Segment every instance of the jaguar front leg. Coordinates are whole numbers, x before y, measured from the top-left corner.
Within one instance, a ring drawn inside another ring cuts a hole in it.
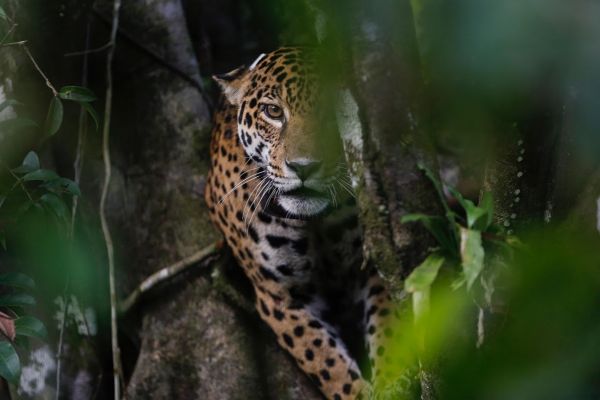
[[[257,308],[261,317],[271,328],[276,333],[279,344],[294,357],[298,365],[318,386],[327,399],[334,400],[352,400],[359,399],[368,385],[363,379],[356,363],[349,355],[345,346],[335,329],[322,320],[307,304],[301,305],[293,304],[291,297],[286,295],[282,296],[257,291]]]

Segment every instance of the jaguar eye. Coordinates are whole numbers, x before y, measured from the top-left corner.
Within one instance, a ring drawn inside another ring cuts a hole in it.
[[[263,110],[267,117],[272,118],[270,119],[278,120],[282,119],[284,115],[283,110],[282,108],[276,105],[272,104],[267,104],[263,106]]]

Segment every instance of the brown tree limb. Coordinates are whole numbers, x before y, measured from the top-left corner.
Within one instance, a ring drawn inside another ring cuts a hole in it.
[[[125,314],[131,310],[137,303],[141,296],[159,284],[163,283],[185,270],[219,251],[223,245],[223,240],[219,240],[183,259],[157,271],[146,278],[127,296],[127,298],[118,305],[118,310],[120,314]]]

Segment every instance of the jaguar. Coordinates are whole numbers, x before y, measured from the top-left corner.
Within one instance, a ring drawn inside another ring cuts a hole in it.
[[[385,338],[394,334],[385,322],[393,313],[391,300],[383,281],[374,268],[362,267],[362,237],[355,200],[332,105],[331,90],[325,90],[328,82],[319,75],[319,59],[312,48],[284,47],[260,56],[251,64],[214,77],[223,93],[215,112],[210,150],[211,166],[207,178],[205,197],[212,221],[222,233],[229,248],[254,289],[257,312],[275,334],[278,342],[295,360],[297,364],[314,382],[326,398],[336,400],[361,398],[389,360],[385,353]]]

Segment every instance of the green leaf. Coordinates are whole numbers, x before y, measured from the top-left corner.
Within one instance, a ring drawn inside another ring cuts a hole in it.
[[[29,151],[31,152],[28,152],[24,159],[21,165],[27,167],[32,169],[30,170],[36,170],[40,168],[40,164],[38,156],[34,151]]]
[[[467,288],[470,289],[472,285],[482,271],[484,266],[484,252],[481,241],[481,232],[461,227],[460,231],[461,243],[460,248],[463,272],[467,283]]]
[[[19,130],[25,128],[37,127],[37,124],[33,121],[27,118],[12,118],[4,121],[0,121],[0,132],[6,132]]]
[[[412,296],[413,304],[413,311],[416,321],[418,322],[422,319],[423,315],[429,311],[430,303],[430,291],[428,287],[427,289],[420,291],[415,291]]]
[[[40,169],[35,171],[34,171],[27,174],[23,177],[23,181],[47,181],[54,180],[60,178],[55,172],[51,170]]]
[[[47,332],[46,328],[42,322],[36,318],[29,316],[24,316],[15,320],[15,327],[17,335],[21,335],[31,337],[42,339],[47,339]]]
[[[2,206],[6,200],[7,197],[4,195],[0,195],[0,207],[2,207]]]
[[[0,275],[0,285],[4,285],[14,287],[25,289],[35,289],[35,283],[32,278],[22,273],[16,272],[9,272]]]
[[[10,307],[11,306],[31,306],[36,304],[35,299],[31,296],[27,294],[23,293],[11,293],[0,296],[0,306]]]
[[[401,218],[401,223],[412,222],[421,222],[427,230],[431,233],[442,248],[454,255],[458,255],[458,244],[455,240],[452,231],[452,222],[439,216],[431,216],[415,213],[413,214],[407,214]]]
[[[96,95],[90,90],[84,87],[76,86],[64,86],[59,91],[59,97],[65,100],[68,100],[80,102],[91,102],[97,100]]]
[[[79,186],[73,181],[69,179],[65,178],[60,178],[60,182],[66,192],[74,196],[81,196],[81,192]]]
[[[432,218],[432,216],[427,215],[419,213],[410,213],[412,214],[407,214],[401,217],[401,223],[414,222],[416,222],[426,220]]]
[[[448,187],[448,189],[461,205],[466,212],[468,228],[484,231],[488,228],[491,223],[493,212],[493,203],[491,199],[491,195],[487,192],[483,195],[481,205],[483,206],[477,207],[471,200],[463,198],[462,194],[452,187]]]
[[[50,103],[45,124],[44,131],[46,135],[51,136],[55,134],[59,130],[63,120],[63,107],[62,103],[58,97],[53,97]]]
[[[92,106],[92,105],[88,103],[83,102],[79,104],[86,110],[93,120],[97,131],[98,130],[99,130],[100,125],[99,124],[99,117],[96,111]]]
[[[54,192],[58,194],[65,192],[73,196],[80,196],[81,194],[79,187],[75,182],[67,178],[61,178],[63,177],[55,179],[45,182],[42,186],[50,191]]]
[[[428,290],[436,278],[439,270],[446,259],[438,253],[432,253],[417,267],[414,269],[405,282],[405,289],[409,292],[414,292]]]
[[[1,103],[0,104],[0,112],[1,112],[8,107],[20,105],[24,105],[23,104],[17,101],[12,99],[8,99]]]
[[[446,201],[445,196],[443,192],[442,186],[436,175],[427,167],[423,164],[419,163],[417,168],[421,169],[433,184],[437,193],[444,208],[447,213],[451,211]]]
[[[53,212],[57,217],[62,219],[67,217],[69,212],[67,207],[61,198],[54,194],[50,193],[46,193],[40,197],[40,202]]]
[[[5,341],[0,341],[0,376],[1,376],[8,381],[14,384],[18,384],[21,370],[20,361],[18,356],[13,346],[9,342]]]
[[[2,7],[0,7],[0,19],[7,20],[7,15]]]
[[[35,170],[30,167],[21,165],[21,166],[11,169],[12,172],[19,175],[24,174],[26,174]]]
[[[0,245],[6,252],[7,248],[5,233],[4,232],[0,231]]]

